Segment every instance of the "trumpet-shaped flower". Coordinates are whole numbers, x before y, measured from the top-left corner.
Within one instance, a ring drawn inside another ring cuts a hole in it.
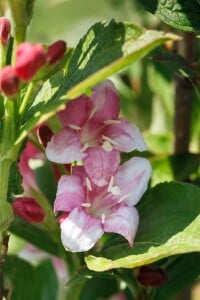
[[[47,158],[52,161],[59,163],[67,164],[76,161],[83,161],[88,177],[93,180],[96,185],[103,186],[106,182],[108,174],[113,175],[116,173],[119,162],[119,151],[128,152],[135,150],[143,151],[146,150],[146,146],[138,128],[127,121],[119,117],[119,97],[112,82],[107,80],[94,88],[91,97],[83,95],[72,101],[67,105],[66,109],[58,113],[59,118],[63,126],[61,130],[53,136],[47,145],[46,152]],[[112,171],[108,162],[112,159]],[[95,168],[100,166],[99,162],[101,162],[100,170]],[[98,156],[96,155],[98,151]]]
[[[63,218],[60,218],[61,235],[61,239],[65,249],[74,252],[86,251],[93,247],[97,240],[102,236],[104,232],[109,232],[118,233],[128,240],[131,247],[133,244],[133,240],[135,236],[138,224],[138,213],[134,206],[139,200],[147,188],[148,182],[151,172],[151,167],[149,161],[143,158],[136,157],[131,159],[119,167],[115,175],[111,177],[107,185],[102,186],[98,186],[88,178],[84,167],[75,167],[71,176],[63,175],[59,181],[57,193],[54,205],[54,209],[55,213],[64,212]]]

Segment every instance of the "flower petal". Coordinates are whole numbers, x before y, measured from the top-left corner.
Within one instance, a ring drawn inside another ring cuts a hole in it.
[[[101,186],[108,184],[110,180],[111,176],[113,176],[116,172],[119,166],[120,162],[120,155],[118,151],[114,150],[110,152],[105,151],[105,150],[100,147],[96,147],[94,148],[90,148],[86,151],[87,155],[84,159],[84,165],[87,173],[90,180],[94,182],[96,185]]]
[[[79,176],[73,175],[68,176],[64,175],[60,179],[58,183],[58,188],[55,201],[54,204],[54,212],[56,213],[59,211],[69,212],[73,210],[76,206],[81,207],[81,203],[85,201],[85,192],[84,187],[83,187],[81,178]]]
[[[79,208],[75,208],[69,215],[61,224],[61,239],[64,246],[66,250],[73,252],[78,252],[87,251],[92,248],[97,241],[103,234],[103,232],[100,220],[87,214],[84,210]]]
[[[76,133],[72,129],[68,128],[63,128],[57,133],[53,135],[50,141],[47,145],[46,151],[46,155],[49,160],[58,163],[66,164],[81,160],[85,155],[85,154],[81,152],[81,150],[82,146],[78,137]]]
[[[31,168],[29,164],[30,160],[32,159],[36,159],[44,160],[44,156],[34,145],[29,142],[26,145],[26,146],[20,157],[20,160],[18,164],[19,169],[22,176],[23,177],[22,184],[24,191],[28,194],[30,191],[30,189],[34,189],[37,190],[39,189],[38,185],[36,181],[34,172]]]
[[[120,124],[111,124],[107,126],[105,130],[104,135],[112,139],[117,145],[115,148],[120,151],[125,152],[130,152],[134,150],[137,150],[142,151],[147,150],[147,147],[141,134],[138,128],[134,125],[124,119],[119,119]]]
[[[121,192],[120,197],[127,195],[126,199],[124,201],[127,205],[132,206],[136,204],[140,199],[146,190],[148,186],[148,182],[151,174],[151,166],[148,160],[144,158],[136,157],[134,157],[120,166],[118,171],[114,178],[114,185],[118,186],[120,188]]]
[[[76,99],[69,102],[68,103],[65,109],[59,112],[58,111],[58,116],[63,126],[75,125],[81,127],[88,117],[88,115],[92,108],[92,103],[90,99],[87,95],[82,95]]]
[[[119,97],[113,83],[109,80],[106,80],[94,87],[93,92],[91,96],[91,99],[94,105],[95,109],[96,109],[94,113],[93,118],[96,121],[101,122],[107,120],[112,120],[118,118],[119,112],[120,110]]]
[[[132,245],[133,247],[133,240],[136,234],[137,229],[139,220],[139,218],[137,210],[135,207],[129,207],[124,205],[119,207],[115,209],[113,207],[113,211],[111,215],[106,218],[104,223],[103,226],[103,230],[106,232],[112,232],[117,233],[121,235],[126,239],[127,239],[131,247]]]

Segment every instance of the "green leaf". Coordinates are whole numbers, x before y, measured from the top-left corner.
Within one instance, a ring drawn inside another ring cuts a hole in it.
[[[0,205],[0,232],[1,232],[7,229],[13,221],[14,220],[14,216],[12,207],[10,203],[6,202],[1,202]]]
[[[23,193],[22,182],[22,177],[19,171],[19,169],[17,163],[13,163],[11,167],[9,178],[8,195],[9,199],[12,199],[13,195],[21,194]]]
[[[157,291],[154,298],[156,300],[166,300],[171,299],[177,295],[180,291],[193,283],[200,274],[200,253],[194,253],[190,254],[187,254],[178,256],[175,260],[172,260],[172,263],[169,264],[165,270],[167,274],[168,280],[164,285],[157,289]]]
[[[13,256],[7,256],[4,264],[3,265],[3,273],[9,278],[10,282],[5,280],[5,284],[8,285],[7,288],[12,291],[11,294],[11,300],[28,300],[26,299],[32,300],[41,299],[39,296],[39,292],[37,279],[35,275],[35,271],[34,267],[27,262],[17,257]]]
[[[45,195],[52,205],[53,205],[56,195],[57,188],[57,184],[56,180],[55,175],[52,164],[48,161],[46,160],[43,165],[38,167],[34,169],[34,173],[37,184],[40,189],[44,195]]]
[[[143,197],[139,204],[138,208],[140,217],[140,222],[133,248],[130,248],[124,241],[107,245],[103,252],[106,257],[97,257],[90,255],[85,258],[86,262],[89,269],[97,271],[103,271],[115,268],[132,268],[150,263],[172,255],[200,251],[200,239],[199,235],[200,225],[200,189],[192,185],[175,182],[173,183],[167,183],[159,184]]]
[[[9,229],[12,232],[18,236],[29,242],[33,244],[37,247],[53,255],[59,256],[60,254],[60,250],[59,245],[51,236],[49,232],[42,227],[42,225],[38,224],[31,224],[20,218],[16,216],[14,221]]]
[[[88,268],[83,268],[74,276],[68,281],[66,287],[69,288],[74,288],[76,285],[91,279],[96,278],[112,279],[112,280],[117,278],[117,277],[114,273],[110,272],[103,272],[99,273],[86,269]]]
[[[42,261],[36,270],[36,274],[39,285],[40,297],[41,300],[53,300],[57,299],[58,286],[58,282],[54,267],[53,266],[51,261],[49,260],[44,260],[46,261]]]
[[[168,181],[178,180],[179,181],[185,181],[189,179],[192,173],[196,172],[198,169],[200,161],[199,155],[195,154],[179,154],[181,155],[166,156],[162,157],[156,156],[158,157],[153,157],[151,160],[152,167],[153,169],[151,181],[151,185],[155,185],[161,182]],[[182,165],[181,169],[180,165]]]
[[[44,121],[59,109],[61,109],[63,104],[68,100],[78,96],[99,82],[111,75],[129,66],[134,62],[148,54],[154,48],[169,40],[176,40],[178,37],[172,34],[151,30],[147,30],[130,23],[118,23],[113,20],[109,22],[97,23],[91,27],[85,36],[79,42],[70,60],[67,74],[60,72],[52,76],[46,81],[29,109],[25,113],[20,133],[16,143],[20,142],[27,134],[30,130],[38,124]]]
[[[140,0],[141,4],[149,11],[153,14],[157,16],[161,21],[175,28],[185,31],[191,31],[198,32],[200,29],[200,24],[199,20],[200,14],[200,3],[196,0],[167,0],[169,1],[161,0]]]

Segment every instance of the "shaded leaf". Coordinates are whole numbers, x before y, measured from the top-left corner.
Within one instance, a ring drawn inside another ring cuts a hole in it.
[[[163,0],[143,0],[139,1],[144,5],[145,8],[153,14],[157,16],[161,21],[171,26],[184,31],[191,31],[198,32],[200,29],[199,17],[200,15],[200,3],[196,0],[167,0],[169,1]]]
[[[166,284],[159,288],[158,288],[154,299],[157,300],[166,300],[170,299],[178,294],[178,292],[185,288],[193,283],[200,274],[200,253],[191,253],[193,254],[188,254],[182,255],[176,258],[172,263],[167,266],[166,271],[168,278],[168,280]]]
[[[58,285],[58,280],[56,275],[55,270],[50,260],[45,260],[40,263],[36,270],[36,274],[39,286],[40,295],[40,299],[43,300],[53,300],[57,299]]]
[[[200,224],[200,189],[194,185],[173,182],[175,183],[167,183],[159,184],[143,197],[138,207],[140,218],[140,222],[133,249],[131,248],[123,241],[107,245],[103,252],[106,257],[97,257],[90,255],[85,258],[86,262],[89,269],[97,271],[103,271],[115,268],[132,268],[151,263],[165,257],[177,254],[200,251],[200,240],[199,236]]]
[[[11,300],[28,300],[26,299],[33,300],[40,299],[37,279],[35,275],[35,271],[34,267],[27,262],[23,260],[18,257],[12,256],[7,256],[4,264],[3,265],[3,273],[9,278],[9,282],[5,282],[5,287],[6,287],[11,290]]]
[[[50,233],[41,226],[43,225],[37,224],[31,224],[20,218],[16,216],[14,221],[9,229],[13,233],[31,243],[37,247],[53,255],[59,256],[60,252],[59,244],[51,237]]]

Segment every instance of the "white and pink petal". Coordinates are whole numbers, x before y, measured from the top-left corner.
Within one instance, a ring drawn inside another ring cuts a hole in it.
[[[58,116],[61,122],[61,123],[64,127],[69,126],[75,126],[74,128],[82,127],[84,123],[88,117],[93,105],[90,99],[87,95],[82,95],[79,97],[69,102],[68,103],[65,109],[59,112],[58,111]]]
[[[82,145],[78,136],[75,131],[69,128],[63,128],[57,133],[53,135],[51,139],[48,143],[46,149],[46,155],[49,160],[57,163],[68,164],[73,162],[82,160],[86,155],[82,152],[81,153]]]
[[[118,123],[116,122],[112,124],[109,125],[105,128],[104,135],[113,140],[113,145],[115,145],[116,143],[115,149],[116,149],[122,152],[130,152],[134,150],[143,151],[147,150],[147,147],[141,134],[138,128],[134,125],[124,119],[118,119]]]
[[[90,215],[83,209],[79,208],[75,208],[61,224],[61,238],[64,248],[69,251],[74,252],[81,252],[90,250],[101,237],[103,233],[101,222],[100,220]]]
[[[110,180],[111,176],[112,176],[117,172],[120,162],[120,155],[118,151],[114,150],[110,152],[105,151],[105,150],[100,147],[93,147],[95,148],[90,148],[86,151],[87,155],[83,160],[86,172],[88,176],[92,182],[99,186],[103,186],[108,184]]]
[[[120,107],[119,97],[114,85],[110,80],[106,80],[101,83],[97,85],[93,88],[93,92],[91,96],[91,99],[93,103],[94,107],[94,109],[91,116],[95,121],[102,122],[106,120],[112,120],[118,118]]]
[[[59,179],[58,186],[56,197],[54,204],[54,212],[56,213],[60,211],[64,212],[68,212],[72,211],[75,207],[81,207],[81,203],[85,202],[85,190],[82,184],[82,180],[79,176],[73,175],[68,176],[64,175]]]
[[[124,197],[124,203],[125,203],[130,206],[134,206],[140,199],[144,193],[146,191],[148,186],[148,182],[150,178],[152,169],[150,164],[148,160],[144,158],[139,157],[135,157],[127,161],[122,165],[119,167],[118,171],[114,177],[114,185],[118,186],[120,190],[121,191],[120,196],[123,200]]]
[[[130,246],[133,246],[133,241],[137,231],[139,220],[139,218],[137,210],[135,207],[130,207],[123,205],[120,206],[115,208],[114,207],[112,213],[108,216],[106,217],[103,225],[103,229],[105,232],[109,232],[116,233],[121,235],[126,239],[128,240]]]

